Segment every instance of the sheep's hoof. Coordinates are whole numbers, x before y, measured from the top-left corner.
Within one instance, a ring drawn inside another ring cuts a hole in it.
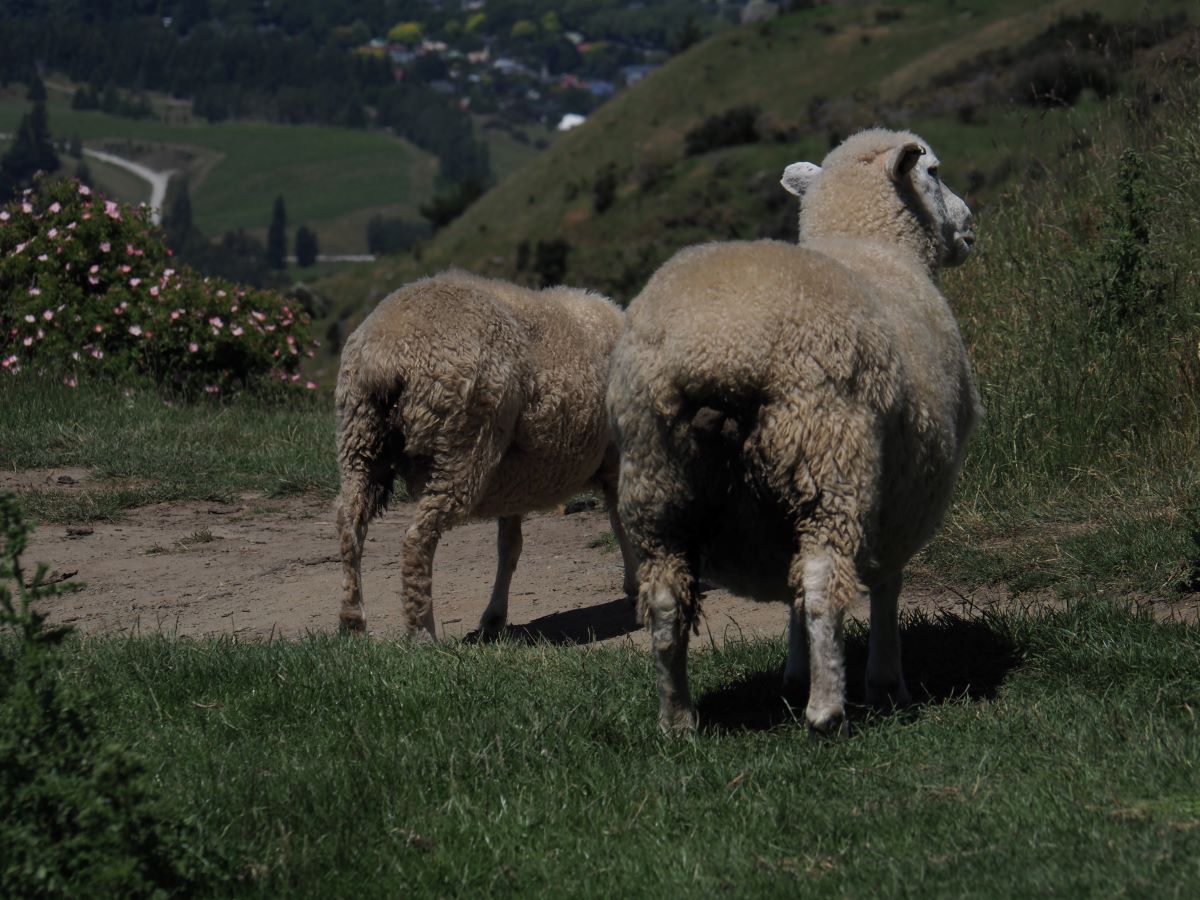
[[[865,696],[868,705],[881,710],[888,710],[906,707],[912,704],[911,695],[903,679],[883,683],[867,682]]]
[[[478,638],[481,642],[493,642],[499,639],[503,633],[506,625],[506,620],[499,617],[485,617],[480,621]]]
[[[672,710],[664,710],[660,712],[659,722],[660,728],[665,735],[672,737],[688,737],[694,735],[697,729],[697,716],[694,710],[690,708],[677,708]]]
[[[352,612],[348,613],[342,613],[339,618],[339,633],[344,635],[365,636],[367,632],[365,621],[365,616],[360,612]]]
[[[843,708],[839,706],[834,708],[814,710],[811,706],[806,712],[806,716],[810,731],[820,735],[838,735],[844,730],[845,718]]]

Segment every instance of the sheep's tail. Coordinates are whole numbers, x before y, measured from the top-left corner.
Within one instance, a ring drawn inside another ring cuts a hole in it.
[[[401,392],[400,384],[385,394],[363,389],[351,379],[340,379],[336,398],[337,420],[337,447],[341,479],[340,509],[353,512],[351,518],[362,516],[368,521],[385,511],[392,496],[397,469],[403,457],[405,438],[395,413]]]

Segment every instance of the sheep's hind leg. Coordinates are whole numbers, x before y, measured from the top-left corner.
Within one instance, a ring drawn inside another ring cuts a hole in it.
[[[650,629],[657,672],[657,684],[660,703],[659,727],[667,734],[689,734],[695,732],[697,720],[689,689],[687,671],[687,653],[690,627],[695,608],[695,592],[693,579],[682,559],[667,559],[649,560],[641,569],[640,603]]]
[[[868,660],[866,678],[866,699],[869,704],[883,709],[907,705],[912,701],[903,674],[897,609],[902,577],[898,576],[871,589],[871,605]]]
[[[509,592],[512,578],[523,547],[521,515],[500,517],[498,521],[498,560],[496,577],[490,601],[483,615],[479,626],[481,637],[488,641],[498,637],[507,623]]]
[[[783,679],[784,692],[798,696],[806,692],[809,684],[808,640],[804,597],[802,592],[798,592],[789,610],[788,629],[788,647]]]
[[[367,473],[347,470],[342,473],[342,486],[337,518],[343,567],[343,595],[339,619],[339,629],[342,633],[365,634],[366,628],[361,575],[361,557],[373,506],[374,491]]]
[[[810,688],[806,714],[807,721],[813,730],[824,733],[837,729],[844,719],[845,689],[845,655],[842,624],[845,609],[855,597],[866,590],[857,577],[852,559],[836,552],[832,548],[817,546],[803,550],[798,560],[803,603],[809,641]]]

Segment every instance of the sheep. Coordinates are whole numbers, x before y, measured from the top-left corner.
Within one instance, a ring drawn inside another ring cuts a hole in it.
[[[801,691],[808,681],[807,722],[818,733],[837,728],[844,719],[845,673],[842,618],[848,603],[870,594],[867,701],[880,707],[911,702],[901,667],[897,609],[903,566],[939,527],[963,461],[966,444],[982,412],[958,325],[938,285],[939,269],[963,263],[974,241],[969,207],[939,180],[937,157],[915,134],[874,129],[853,136],[829,154],[821,167],[799,163],[785,170],[783,186],[802,197],[799,245],[773,241],[711,243],[683,249],[659,269],[627,309],[625,332],[614,351],[607,402],[620,453],[619,514],[640,563],[638,612],[651,631],[663,731],[693,732],[697,724],[686,675],[688,631],[698,629],[697,573],[748,597],[791,604],[785,688]]]
[[[402,602],[405,634],[412,637],[436,639],[431,590],[433,556],[443,531],[468,518],[498,518],[498,562],[492,594],[479,626],[482,638],[496,638],[507,622],[509,586],[522,548],[521,519],[524,513],[553,505],[593,484],[602,490],[625,565],[625,592],[635,595],[634,564],[615,508],[617,456],[610,434],[604,400],[609,358],[623,324],[623,312],[609,300],[595,293],[562,287],[537,291],[452,270],[405,286],[384,299],[348,338],[342,353],[335,396],[341,485],[337,519],[343,568],[342,632],[366,632],[360,561],[369,521],[386,508],[397,474],[419,500],[402,548]]]

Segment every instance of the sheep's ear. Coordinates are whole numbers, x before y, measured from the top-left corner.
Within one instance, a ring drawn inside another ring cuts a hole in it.
[[[887,173],[892,180],[898,182],[908,176],[920,158],[926,151],[920,144],[910,141],[898,147],[889,154],[886,165]]]
[[[820,167],[810,162],[796,162],[786,167],[780,183],[788,192],[798,197],[803,197],[815,178],[821,171]]]

